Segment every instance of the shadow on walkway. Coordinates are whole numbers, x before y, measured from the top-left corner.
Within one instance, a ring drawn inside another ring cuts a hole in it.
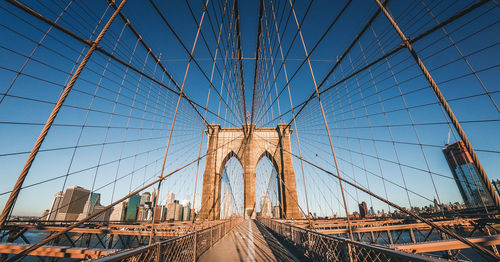
[[[211,248],[204,253],[199,259],[199,261],[221,261],[225,262],[234,261],[298,261],[275,239],[273,235],[257,222],[252,220],[245,220],[238,225]]]

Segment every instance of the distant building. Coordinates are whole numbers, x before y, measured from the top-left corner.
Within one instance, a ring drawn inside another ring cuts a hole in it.
[[[376,214],[373,207],[374,206],[370,207],[369,211],[369,215],[371,216],[375,216]]]
[[[164,206],[159,206],[159,205],[154,208],[154,221],[157,222],[161,222],[162,220],[162,216],[164,212]]]
[[[178,200],[175,204],[174,202],[175,206],[175,216],[174,220],[177,221],[182,221],[183,219],[183,206],[178,203]]]
[[[114,206],[114,207],[110,215],[109,220],[112,221],[124,221],[127,213],[127,203],[125,202],[121,202]]]
[[[182,209],[183,213],[182,218],[183,221],[189,221],[191,217],[190,216],[190,212],[191,210],[190,205],[190,201],[188,200],[184,200],[182,203]]]
[[[94,210],[96,206],[101,206],[100,201],[100,194],[98,193],[90,193],[88,198],[83,209],[82,213],[79,214],[78,219],[79,220],[81,220],[90,215],[94,213]]]
[[[56,220],[56,216],[59,211],[58,209],[62,206],[61,205],[64,195],[63,192],[58,192],[54,195],[54,199],[53,201],[48,215],[46,219],[47,220],[51,221],[52,220]]]
[[[265,195],[264,194],[261,198],[260,208],[260,214],[261,216],[266,218],[270,218],[273,216],[272,211],[272,204],[270,199]]]
[[[361,202],[358,206],[359,206],[359,217],[364,218],[365,218],[369,216],[368,211],[367,205],[365,201]]]
[[[489,206],[494,204],[491,198],[485,190],[485,184],[479,179],[477,170],[473,162],[471,157],[465,147],[463,141],[459,141],[450,145],[443,149],[443,152],[447,161],[464,202],[469,207],[480,207],[484,205]]]
[[[167,192],[166,194],[165,205],[172,203],[174,203],[175,198],[175,194],[172,192]]]
[[[135,194],[136,195],[133,195],[129,198],[128,203],[125,219],[127,221],[136,221],[137,219],[138,208],[140,203],[141,198],[139,195]]]
[[[280,218],[280,207],[278,206],[273,206],[273,213],[272,211],[273,218]]]
[[[137,221],[146,221],[147,219],[147,213],[148,209],[143,205],[142,205],[138,207],[137,217]]]
[[[225,192],[223,198],[223,209],[221,219],[227,219],[231,217],[232,212],[231,207],[232,209],[231,202],[231,193],[229,192]]]
[[[173,221],[175,218],[176,203],[169,203],[168,205],[167,203],[167,207],[166,218],[164,218],[168,221]]]
[[[110,220],[110,216],[113,211],[112,207],[111,209],[109,209],[100,214],[95,217],[94,217],[89,221],[108,221]],[[104,206],[98,205],[100,206],[95,206],[93,211],[95,211],[92,213],[96,213],[101,211],[106,207]]]
[[[77,186],[71,186],[66,189],[62,202],[56,217],[56,220],[74,221],[78,219],[78,217],[83,210],[88,198],[90,194],[90,191],[81,187]]]
[[[152,205],[154,205],[156,198],[157,194],[155,188],[153,188],[149,201],[150,202],[154,204]]]
[[[151,194],[148,192],[144,192],[141,196],[140,201],[140,205],[145,205],[146,202],[150,202]]]
[[[180,205],[178,200],[174,200],[174,202],[172,203],[167,204],[167,211],[166,220],[171,221],[178,221],[182,220],[182,206]]]

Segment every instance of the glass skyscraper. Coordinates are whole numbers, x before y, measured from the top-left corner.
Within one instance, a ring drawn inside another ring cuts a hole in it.
[[[135,221],[137,218],[138,208],[141,201],[141,197],[137,194],[133,195],[129,198],[128,203],[125,219],[127,221]]]
[[[493,201],[486,191],[484,183],[479,179],[477,170],[473,162],[462,141],[457,142],[447,146],[443,151],[454,178],[465,204],[469,207],[482,207],[483,205],[490,206],[494,205]]]

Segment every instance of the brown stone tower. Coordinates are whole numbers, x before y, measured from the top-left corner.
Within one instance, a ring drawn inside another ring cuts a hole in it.
[[[292,219],[301,217],[298,206],[296,184],[291,153],[290,137],[291,131],[286,125],[279,125],[275,128],[257,128],[253,125],[245,125],[241,128],[222,128],[218,125],[209,125],[206,132],[208,137],[206,164],[203,180],[203,187],[200,219],[219,219],[220,215],[221,193],[221,177],[223,169],[229,159],[234,156],[239,160],[243,168],[244,184],[244,208],[245,218],[255,218],[256,214],[255,187],[256,166],[262,157],[268,157],[273,164],[278,174],[278,196],[282,208],[281,213],[282,218]]]

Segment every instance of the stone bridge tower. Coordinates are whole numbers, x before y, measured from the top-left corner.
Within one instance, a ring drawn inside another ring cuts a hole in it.
[[[278,176],[278,195],[281,206],[281,217],[289,219],[301,217],[297,202],[296,183],[291,154],[286,152],[291,152],[290,138],[291,130],[283,123],[274,128],[257,128],[253,125],[245,125],[241,128],[222,128],[216,124],[208,126],[207,131],[208,141],[206,163],[203,180],[203,188],[200,215],[200,219],[208,219],[212,220],[220,218],[221,192],[221,178],[224,166],[231,157],[236,157],[242,165],[244,181],[244,218],[255,218],[256,214],[255,187],[256,166],[262,157],[267,157],[273,164]]]

